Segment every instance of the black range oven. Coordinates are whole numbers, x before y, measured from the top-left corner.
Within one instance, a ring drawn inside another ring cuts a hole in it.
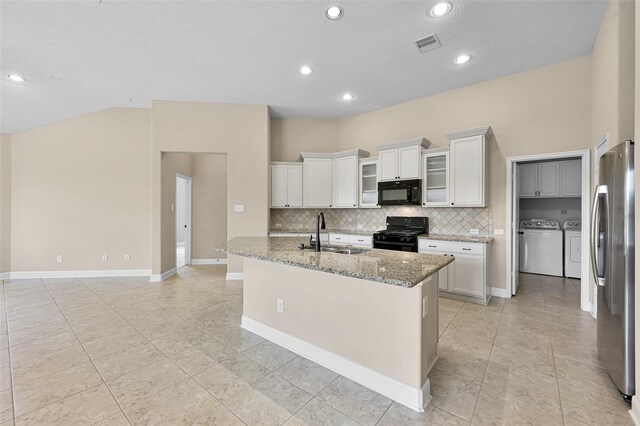
[[[428,217],[412,217],[390,216],[387,219],[387,229],[379,231],[373,234],[373,247],[379,249],[414,252],[418,252],[418,235],[428,232]]]

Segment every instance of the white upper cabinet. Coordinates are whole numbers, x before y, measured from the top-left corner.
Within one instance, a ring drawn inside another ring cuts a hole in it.
[[[332,174],[333,170],[331,154],[325,154],[325,157],[314,156],[303,153],[303,203],[304,207],[308,207],[319,208],[332,206]]]
[[[359,158],[363,156],[369,156],[368,152],[359,150],[337,153],[333,154],[333,199],[332,206],[336,208],[356,208],[358,205],[359,189]]]
[[[288,167],[288,194],[288,207],[303,207],[303,165],[292,165]]]
[[[379,178],[381,181],[388,180],[393,180],[398,179],[398,149],[389,149],[387,150],[379,151],[379,167],[380,169]]]
[[[486,150],[487,142],[493,134],[489,126],[476,129],[447,133],[450,143],[450,155],[449,159],[450,169],[450,205],[456,207],[485,207],[486,179]]]
[[[287,163],[275,162],[270,164],[271,174],[271,207],[283,208],[290,207],[302,207],[302,164],[298,163]]]
[[[416,138],[397,142],[380,145],[376,147],[379,151],[378,155],[379,181],[385,181],[401,179],[421,179],[421,153],[422,149],[426,149],[430,146],[430,142],[424,138]]]
[[[556,161],[522,164],[518,166],[519,186],[519,196],[522,198],[540,198],[581,197],[581,160],[570,160],[568,161]]]
[[[371,208],[380,207],[377,205],[378,199],[377,183],[378,181],[378,158],[368,158],[359,160],[359,208]]]
[[[581,160],[573,160],[569,161],[561,162],[561,196],[566,197],[580,197],[582,193],[582,173]]]
[[[560,196],[560,163],[556,162],[550,162],[548,163],[542,163],[538,164],[538,196],[543,197],[556,197]]]
[[[440,149],[429,150],[422,155],[423,167],[423,184],[422,205],[428,207],[449,206],[449,152],[448,148]]]

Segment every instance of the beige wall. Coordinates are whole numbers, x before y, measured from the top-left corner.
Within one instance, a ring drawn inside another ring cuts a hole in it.
[[[170,213],[164,208],[166,195],[161,186],[162,152],[211,153],[228,153],[228,237],[243,236],[266,236],[268,232],[269,213],[268,192],[268,164],[270,152],[270,121],[267,106],[253,105],[219,104],[186,102],[154,101],[152,105],[153,115],[153,150],[152,223],[152,272],[157,275],[172,268],[163,254],[165,245],[172,245],[174,226],[162,217]],[[232,273],[242,271],[241,259],[230,256],[227,270]],[[245,204],[245,213],[233,213],[234,204]]]
[[[338,150],[360,148],[370,151],[372,156],[377,155],[375,144],[424,135],[435,147],[449,145],[445,132],[490,124],[496,136],[489,144],[488,203],[493,207],[493,227],[505,229],[506,158],[511,156],[585,149],[591,148],[591,88],[590,55],[481,83],[344,119],[338,122]],[[506,288],[505,237],[498,234],[495,238],[492,270],[494,287]],[[280,145],[286,137],[273,135],[272,146]],[[274,156],[272,160],[284,160]]]
[[[279,143],[271,145],[271,158],[278,161],[294,161],[298,160],[300,152],[331,152],[336,150],[338,139],[338,123],[334,120],[306,120],[290,119],[292,120],[273,119],[271,122],[271,138]]]
[[[151,114],[150,110],[114,108],[93,113],[12,135],[11,140],[12,184],[11,223],[11,271],[132,269],[149,268],[151,249]],[[55,263],[58,253],[64,256],[64,263]],[[110,260],[106,263],[101,261],[101,254],[108,254]],[[131,262],[123,262],[124,254],[130,254]]]
[[[11,145],[11,136],[3,133],[0,137],[0,273],[10,271],[11,217]]]
[[[193,154],[192,158],[193,208],[193,216],[192,259],[226,258],[226,254],[218,251],[214,252],[212,248],[227,241],[227,156],[218,154]]]
[[[609,146],[612,147],[625,140],[633,138],[634,126],[634,33],[634,2],[625,0],[609,1],[592,53],[592,124],[591,128],[592,146],[596,145],[602,138],[605,133],[609,131]]]
[[[165,237],[168,244],[162,246],[162,264],[170,269],[176,266],[176,211],[175,207],[176,195],[176,173],[180,173],[186,175],[191,176],[192,172],[192,159],[191,154],[179,153],[162,154],[162,212],[167,214],[162,214],[162,225],[163,229],[172,229]]]

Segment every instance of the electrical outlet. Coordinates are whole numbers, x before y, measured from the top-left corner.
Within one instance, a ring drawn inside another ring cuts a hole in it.
[[[62,263],[63,261],[63,255],[57,255],[56,258],[57,263]]]
[[[422,300],[422,317],[424,318],[427,316],[428,312],[428,296],[424,296]]]
[[[364,228],[363,224],[357,224],[357,229],[359,229],[359,230]]]
[[[234,212],[238,212],[241,213],[245,212],[245,205],[243,204],[235,204],[234,207]]]
[[[130,260],[130,254],[125,254],[124,256],[124,260],[125,262],[129,262]]]
[[[175,205],[173,204],[171,204],[170,207],[171,212],[174,212],[175,210]]]
[[[494,232],[495,235],[504,235],[504,229],[495,229]]]
[[[281,228],[282,226],[282,224],[280,223],[276,223],[275,226],[277,228]]]
[[[284,313],[284,303],[283,299],[279,298],[277,300],[277,312],[280,313]]]
[[[473,228],[471,229],[470,230],[470,235],[479,235],[479,229]]]
[[[107,262],[108,260],[108,255],[104,254],[102,256],[102,262]]]

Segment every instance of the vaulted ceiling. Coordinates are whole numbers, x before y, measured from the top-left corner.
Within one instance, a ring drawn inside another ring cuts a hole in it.
[[[439,19],[428,16],[435,1],[340,1],[344,16],[333,21],[324,16],[327,8],[337,3],[324,1],[102,1],[0,2],[0,70],[2,74],[0,97],[0,124],[2,133],[14,133],[47,123],[110,107],[148,107],[153,99],[258,104],[270,105],[272,116],[294,118],[340,118],[590,53],[606,7],[606,1],[452,1],[452,12]],[[414,43],[417,39],[436,32],[442,47],[421,54]],[[470,54],[471,62],[455,66],[452,59],[462,53]],[[15,83],[5,77],[15,73],[28,80],[24,83]],[[306,77],[298,71],[302,65],[310,66],[314,72]],[[339,97],[346,92],[354,93],[354,100],[344,103]]]

